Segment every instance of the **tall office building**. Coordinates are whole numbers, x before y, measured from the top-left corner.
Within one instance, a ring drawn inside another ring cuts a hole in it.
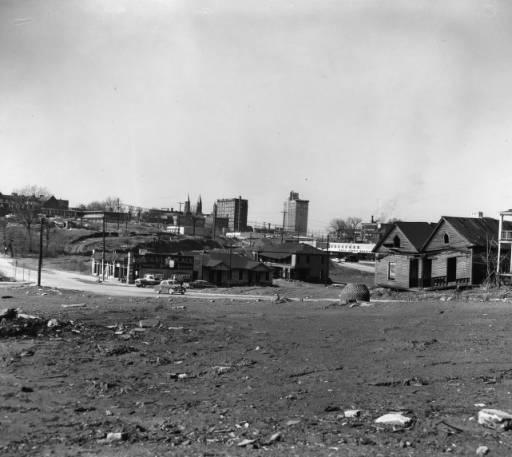
[[[284,230],[287,232],[294,233],[300,235],[307,235],[309,201],[300,199],[299,197],[299,193],[291,191],[288,199],[284,203]]]
[[[247,230],[248,200],[240,198],[222,199],[217,200],[217,217],[226,217],[229,219],[228,228],[230,231],[241,232]]]

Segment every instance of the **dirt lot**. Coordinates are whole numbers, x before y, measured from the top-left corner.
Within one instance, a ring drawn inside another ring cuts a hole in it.
[[[199,300],[185,297],[115,298],[31,287],[1,288],[0,308],[21,308],[27,313],[58,319],[61,324],[51,328],[44,326],[32,332],[22,328],[19,336],[6,336],[7,319],[0,326],[0,456],[171,456],[264,455],[401,456],[474,455],[478,445],[489,446],[491,457],[512,455],[512,432],[500,432],[484,428],[474,419],[481,405],[512,411],[511,301],[426,300],[375,304],[370,307],[329,306],[326,302],[293,302],[277,304],[263,301]],[[408,428],[376,425],[374,419],[391,411],[401,411],[414,420]],[[344,418],[346,409],[361,409],[360,417]],[[66,308],[62,304],[86,305]]]

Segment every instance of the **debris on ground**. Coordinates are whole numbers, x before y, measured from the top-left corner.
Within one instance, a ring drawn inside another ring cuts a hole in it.
[[[481,457],[487,455],[489,452],[489,448],[486,446],[479,446],[476,450],[476,454]]]
[[[111,443],[120,441],[124,441],[128,439],[128,434],[124,432],[109,432],[111,433],[107,433],[106,438],[99,440],[100,443]]]
[[[412,422],[411,418],[406,416],[399,412],[392,412],[381,416],[375,420],[375,423],[380,424],[386,425],[405,426],[409,425]]]
[[[31,336],[37,336],[48,331],[59,331],[63,329],[68,329],[78,334],[81,326],[73,321],[62,322],[54,318],[47,319],[42,317],[23,313],[21,309],[16,309],[11,308],[0,311],[0,337]]]
[[[157,327],[160,325],[160,321],[157,319],[144,319],[139,321],[139,327],[142,328],[152,328]]]
[[[501,431],[506,431],[512,429],[512,414],[507,412],[496,409],[483,409],[478,412],[478,423],[487,427]]]
[[[62,304],[61,307],[64,308],[83,308],[87,306],[85,303],[77,303],[75,304]]]
[[[245,447],[255,443],[257,441],[254,439],[244,439],[238,443],[237,444],[238,447]]]

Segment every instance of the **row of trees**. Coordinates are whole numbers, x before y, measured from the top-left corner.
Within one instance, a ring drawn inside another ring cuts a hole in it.
[[[359,229],[363,219],[356,217],[349,217],[345,219],[340,218],[336,218],[331,221],[328,229],[330,234],[336,237],[336,239],[347,239],[353,241],[355,240],[356,231]]]
[[[336,218],[332,219],[329,225],[328,230],[329,234],[336,239],[345,241],[350,242],[355,242],[361,233],[362,225],[362,219],[358,217],[349,217],[345,219],[340,218]],[[398,221],[400,219],[393,218],[386,220],[386,223],[393,223]],[[373,221],[377,223],[381,221]]]

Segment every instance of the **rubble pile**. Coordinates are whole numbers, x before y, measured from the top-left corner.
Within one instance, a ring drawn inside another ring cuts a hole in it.
[[[76,333],[80,333],[82,325],[74,321],[61,321],[55,318],[47,318],[26,314],[20,309],[10,308],[0,309],[0,338],[11,337],[28,336],[33,337],[45,334],[54,333],[66,330]]]

